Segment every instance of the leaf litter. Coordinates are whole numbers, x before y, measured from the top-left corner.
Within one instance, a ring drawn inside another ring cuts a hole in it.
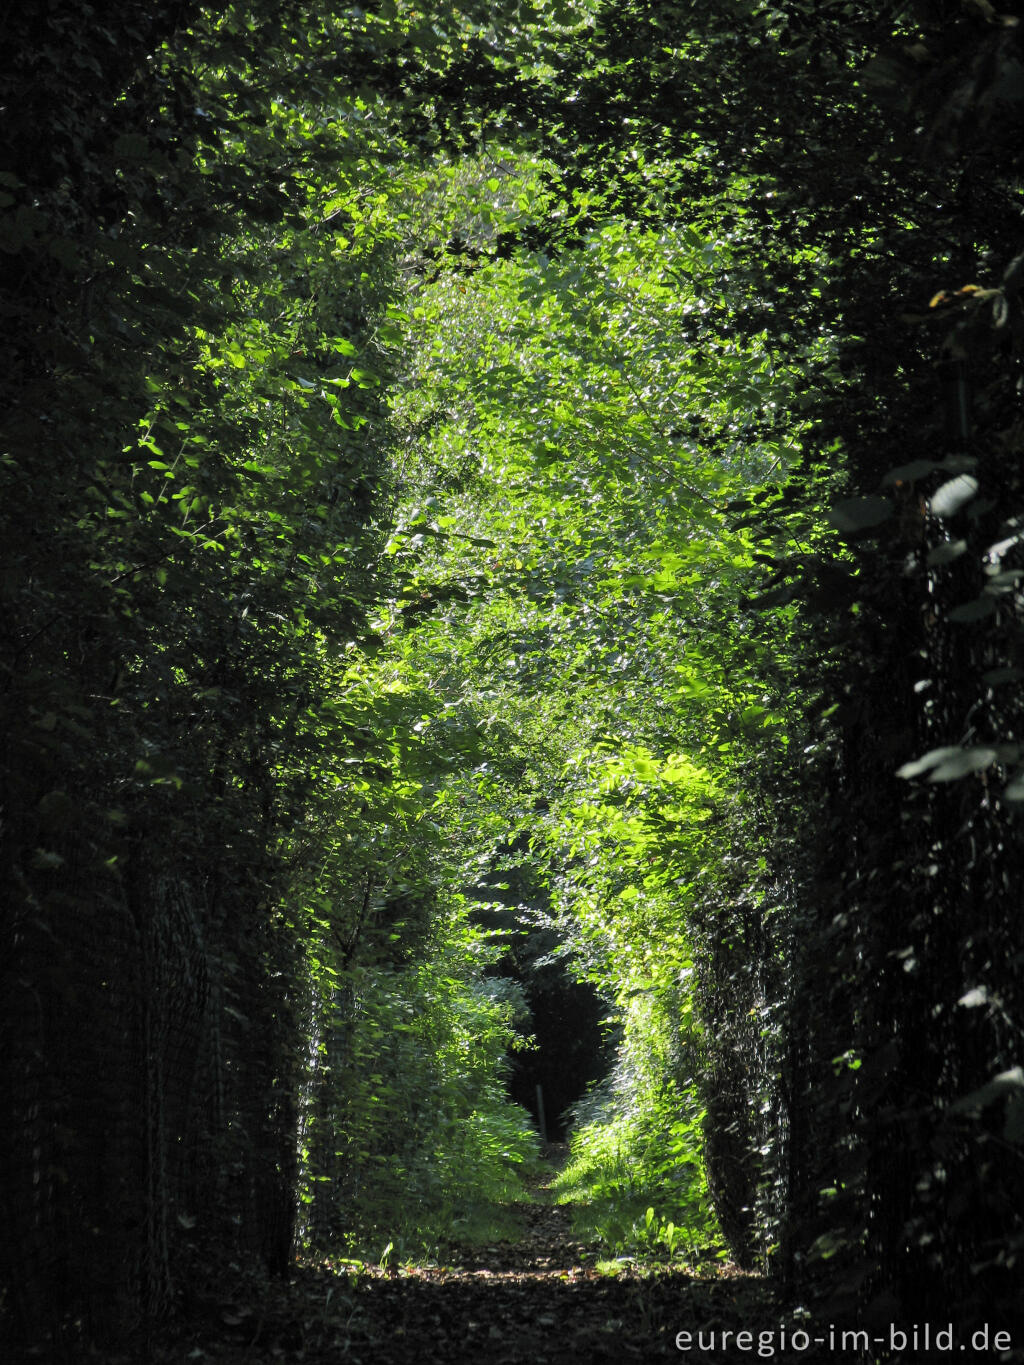
[[[442,1262],[380,1266],[297,1264],[287,1281],[225,1280],[189,1305],[172,1339],[151,1345],[147,1358],[155,1365],[194,1361],[199,1365],[414,1365],[568,1365],[656,1360],[721,1361],[733,1358],[729,1351],[679,1353],[675,1339],[678,1332],[762,1331],[774,1329],[781,1316],[769,1281],[729,1263],[686,1269],[625,1257],[613,1261],[605,1244],[581,1241],[574,1233],[571,1207],[556,1205],[543,1178],[532,1191],[532,1201],[512,1206],[521,1230],[518,1238],[486,1245],[448,1245]],[[549,1147],[548,1158],[563,1154]]]

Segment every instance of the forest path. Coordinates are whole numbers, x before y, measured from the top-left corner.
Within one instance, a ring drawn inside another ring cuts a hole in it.
[[[567,1365],[657,1360],[720,1363],[735,1358],[731,1352],[681,1354],[674,1343],[678,1331],[764,1330],[772,1325],[770,1298],[764,1280],[731,1269],[700,1279],[678,1270],[640,1268],[625,1263],[618,1275],[595,1269],[606,1248],[580,1243],[573,1235],[571,1209],[554,1204],[549,1187],[559,1167],[561,1153],[549,1147],[550,1170],[534,1185],[534,1202],[514,1206],[524,1231],[518,1241],[447,1249],[446,1264],[367,1269],[355,1276],[301,1267],[292,1280],[263,1294],[257,1304],[220,1304],[219,1322],[207,1318],[207,1331],[173,1356],[154,1354],[154,1362],[205,1361],[233,1365],[267,1365],[275,1361],[305,1365]]]

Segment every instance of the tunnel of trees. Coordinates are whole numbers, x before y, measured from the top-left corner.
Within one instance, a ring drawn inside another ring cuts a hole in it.
[[[501,962],[503,973],[519,983],[529,1022],[530,1045],[518,1044],[511,1053],[507,1088],[511,1097],[531,1113],[545,1141],[563,1142],[576,1105],[608,1074],[614,1057],[604,1027],[608,1008],[590,982],[574,980],[566,963],[511,951]]]
[[[0,918],[0,1331],[12,1350],[111,1348],[187,1306],[189,1292],[228,1263],[283,1275],[299,1256],[355,1256],[388,1242],[412,1257],[511,1197],[538,1144],[523,1092],[529,1056],[574,1058],[572,1152],[565,1188],[626,1251],[667,1225],[838,1319],[1016,1320],[1024,1260],[1024,988],[1021,683],[1024,678],[1024,9],[1019,0],[541,0],[347,5],[125,0],[114,18],[79,0],[28,0],[5,13],[0,82],[3,444],[0,448],[0,853],[5,891]]]

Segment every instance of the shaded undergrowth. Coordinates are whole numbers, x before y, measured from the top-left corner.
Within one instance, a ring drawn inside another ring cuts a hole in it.
[[[174,1332],[147,1343],[147,1358],[160,1365],[187,1359],[224,1365],[259,1365],[283,1359],[321,1365],[343,1361],[361,1365],[401,1365],[410,1360],[445,1365],[485,1358],[497,1365],[563,1365],[580,1360],[605,1361],[679,1359],[675,1334],[703,1326],[736,1330],[758,1324],[771,1331],[778,1312],[767,1281],[719,1264],[699,1274],[647,1257],[615,1257],[607,1243],[582,1231],[577,1208],[559,1201],[554,1189],[570,1155],[567,1146],[550,1146],[525,1180],[521,1197],[471,1228],[456,1228],[434,1257],[402,1260],[393,1251],[377,1259],[297,1264],[287,1279],[270,1285],[243,1274],[221,1276],[187,1304]]]

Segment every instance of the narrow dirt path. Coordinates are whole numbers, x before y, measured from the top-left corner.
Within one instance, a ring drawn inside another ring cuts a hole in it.
[[[546,1189],[557,1170],[558,1151],[550,1151],[552,1169],[535,1193],[537,1202],[516,1206],[525,1230],[517,1242],[447,1249],[445,1265],[366,1270],[355,1277],[301,1267],[289,1283],[263,1293],[258,1303],[220,1302],[207,1319],[206,1327],[173,1357],[156,1352],[154,1361],[220,1362],[224,1365],[260,1365],[274,1361],[311,1365],[571,1365],[657,1360],[698,1362],[732,1360],[730,1353],[679,1353],[674,1340],[679,1330],[754,1329],[770,1325],[769,1297],[760,1278],[727,1271],[709,1278],[695,1278],[680,1271],[645,1271],[627,1264],[618,1275],[601,1274],[594,1268],[602,1250],[574,1239],[569,1209],[555,1205]]]

